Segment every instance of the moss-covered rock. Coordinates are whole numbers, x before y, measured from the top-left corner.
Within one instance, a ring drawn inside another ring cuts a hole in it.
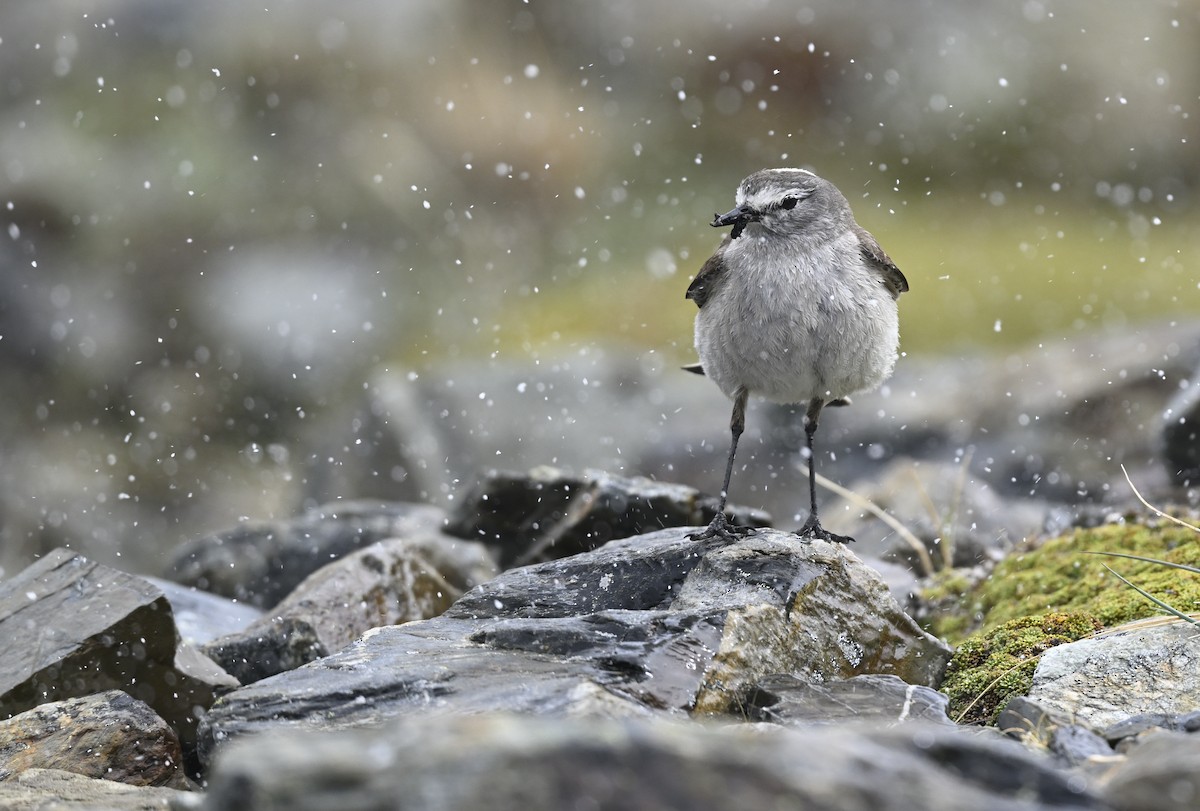
[[[1200,576],[1152,563],[1087,554],[1098,551],[1134,554],[1193,566],[1200,565],[1200,536],[1189,529],[1172,525],[1157,526],[1129,523],[1080,530],[1046,542],[1033,550],[1014,553],[997,565],[991,575],[965,594],[956,609],[945,609],[930,619],[929,631],[953,642],[961,639],[972,630],[985,632],[1011,620],[1051,612],[1085,612],[1097,618],[1106,628],[1159,613],[1159,609],[1106,570],[1105,563],[1150,593],[1184,612],[1200,611]],[[944,587],[934,595],[945,606]]]
[[[1038,656],[1049,648],[1089,636],[1102,627],[1095,617],[1085,613],[1062,613],[1056,612],[1012,620],[993,630],[970,637],[959,646],[947,670],[941,689],[950,697],[950,717],[962,723],[991,722],[1011,696],[1027,694],[1030,687]]]

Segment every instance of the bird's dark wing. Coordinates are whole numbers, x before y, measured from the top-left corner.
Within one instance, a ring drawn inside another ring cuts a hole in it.
[[[859,240],[861,251],[871,267],[879,273],[883,282],[892,294],[894,298],[898,298],[900,294],[909,290],[908,282],[903,274],[870,233],[856,224],[855,233]]]
[[[723,258],[728,239],[727,237],[710,258],[705,262],[700,271],[688,287],[685,298],[693,300],[699,308],[703,308],[720,287],[727,269]]]

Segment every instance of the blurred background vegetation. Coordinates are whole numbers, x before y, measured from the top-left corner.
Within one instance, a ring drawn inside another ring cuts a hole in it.
[[[1197,184],[1200,179],[1200,4],[1194,1],[814,2],[429,0],[273,3],[48,0],[0,5],[0,386],[0,537],[10,557],[73,541],[118,554],[131,537],[171,547],[182,535],[297,509],[289,483],[307,417],[359,393],[371,368],[443,375],[457,358],[523,362],[600,343],[689,361],[693,310],[682,291],[720,237],[706,223],[729,206],[738,180],[762,166],[807,166],[836,182],[912,283],[902,303],[903,347],[910,354],[1003,350],[1074,331],[1134,329],[1142,321],[1190,317],[1199,310]]]

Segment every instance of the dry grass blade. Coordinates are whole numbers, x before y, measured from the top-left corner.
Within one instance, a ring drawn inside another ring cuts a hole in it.
[[[1120,467],[1126,480],[1137,499],[1148,509],[1160,517],[1165,518],[1175,523],[1200,533],[1200,528],[1167,513],[1152,505],[1142,496],[1133,483],[1123,463]]]
[[[867,499],[854,493],[820,474],[816,474],[816,480],[818,484],[876,516],[896,532],[913,550],[920,561],[921,567],[927,576],[932,576],[936,571],[931,557],[926,547],[915,535],[896,519]],[[808,476],[813,476],[811,467],[807,467]]]
[[[959,714],[955,720],[955,724],[961,724],[963,720],[968,714],[989,692],[996,687],[1003,678],[1029,664],[1037,662],[1041,654],[1025,659],[1004,671],[989,683]]]

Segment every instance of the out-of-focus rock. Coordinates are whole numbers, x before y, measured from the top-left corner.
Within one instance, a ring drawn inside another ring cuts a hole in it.
[[[423,714],[377,728],[319,735],[307,730],[286,731],[235,743],[219,755],[203,807],[209,811],[239,811],[252,808],[310,809],[357,808],[439,811],[486,808],[501,811],[587,807],[603,809],[693,809],[697,811],[804,809],[809,811],[957,811],[980,808],[995,811],[1100,811],[1105,807],[1082,781],[1055,772],[1013,742],[986,739],[942,725],[913,724],[885,730],[858,725],[814,727],[802,730],[765,727],[712,727],[662,719],[546,718],[491,714],[454,717]]]
[[[591,469],[579,477],[551,467],[537,467],[528,474],[496,472],[484,476],[449,515],[446,531],[494,547],[503,566],[522,565],[587,552],[607,542],[668,527],[706,525],[715,517],[718,501],[688,486],[654,481],[642,477],[626,478]],[[726,510],[737,524],[762,527],[770,524],[769,515],[732,505]]]
[[[0,783],[0,806],[7,811],[113,811],[171,811],[197,807],[201,800],[196,794],[167,787],[138,786],[116,781],[91,777],[64,770],[34,768],[17,774],[11,779]]]
[[[439,508],[418,504],[346,501],[322,506],[294,519],[242,526],[192,541],[177,551],[166,573],[170,580],[264,608],[271,608],[293,590],[305,577],[335,559],[381,540],[423,533],[441,526],[445,517]]]
[[[495,575],[497,566],[481,544],[450,537],[434,531],[403,538],[385,540],[347,555],[314,572],[266,616],[242,630],[209,643],[202,649],[244,685],[301,665],[339,650],[372,628],[434,617],[445,611],[461,594]]]

